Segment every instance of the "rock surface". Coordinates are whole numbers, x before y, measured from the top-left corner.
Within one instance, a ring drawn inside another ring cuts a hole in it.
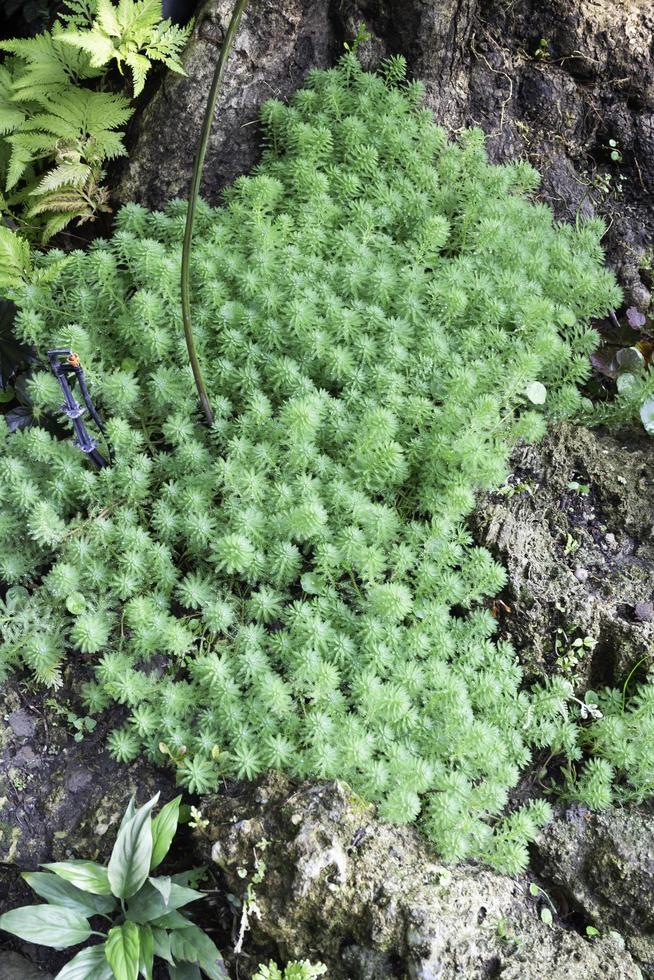
[[[238,897],[244,897],[255,873],[255,855],[266,867],[251,887],[249,921],[251,936],[246,945],[287,958],[306,957],[327,963],[329,980],[446,980],[500,977],[504,980],[568,980],[602,977],[613,980],[641,977],[641,971],[618,937],[604,935],[591,940],[575,931],[573,918],[556,915],[550,927],[539,915],[547,899],[530,895],[530,877],[511,878],[474,866],[449,867],[437,862],[415,830],[379,824],[371,809],[340,783],[295,786],[280,777],[271,777],[232,799],[220,795],[202,804],[209,827],[197,836],[197,848],[222,869],[228,889]]]
[[[508,572],[508,587],[503,595],[506,603],[497,607],[503,637],[513,641],[529,675],[538,676],[559,666],[582,688],[622,684],[629,670],[641,659],[640,677],[654,659],[654,623],[646,614],[654,596],[654,466],[651,443],[643,433],[628,443],[607,435],[564,424],[540,445],[519,448],[512,457],[512,475],[503,491],[482,497],[473,519],[477,538],[493,550]],[[574,648],[574,640],[588,639],[588,645]]]
[[[221,190],[231,179],[252,168],[260,153],[259,106],[268,98],[286,98],[301,85],[311,67],[330,67],[338,53],[334,30],[328,14],[329,3],[312,0],[253,0],[245,14],[229,62],[208,148],[202,194],[215,202]],[[117,193],[121,201],[136,201],[158,208],[170,199],[187,193],[207,96],[233,6],[232,0],[209,0],[197,15],[194,33],[185,53],[186,77],[167,72],[160,87],[138,121],[129,152],[129,160]]]
[[[654,813],[614,808],[597,815],[579,808],[570,808],[562,817],[551,822],[543,832],[537,844],[534,863],[544,877],[556,882],[587,920],[599,929],[614,928],[623,935],[628,949],[639,962],[645,976],[654,978],[654,907],[651,900],[654,890]]]
[[[52,980],[52,975],[41,970],[24,957],[17,953],[0,951],[0,980]]]
[[[360,49],[360,58],[371,67],[387,54],[405,54],[411,74],[425,81],[428,103],[438,121],[453,131],[464,125],[481,125],[489,136],[489,152],[495,161],[526,157],[543,173],[543,195],[559,217],[573,221],[577,214],[604,213],[610,225],[606,242],[612,262],[632,302],[644,309],[650,301],[654,202],[654,60],[651,48],[654,8],[649,0],[558,0],[545,4],[533,0],[517,3],[494,0],[443,0],[437,4],[416,0],[250,0],[230,59],[207,158],[203,193],[215,202],[222,187],[236,175],[249,170],[261,151],[257,109],[267,97],[285,98],[302,83],[309,69],[330,66],[363,20],[372,36]],[[186,193],[210,80],[231,11],[231,0],[207,0],[198,14],[194,36],[185,56],[188,78],[167,74],[138,122],[117,198],[159,207],[173,196]]]

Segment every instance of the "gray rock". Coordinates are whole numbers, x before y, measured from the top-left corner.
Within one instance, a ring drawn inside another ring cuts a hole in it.
[[[93,781],[93,773],[85,767],[78,767],[71,772],[66,781],[66,788],[73,794],[81,792],[86,789]]]
[[[236,176],[251,169],[260,155],[259,108],[267,98],[286,98],[301,85],[310,68],[331,66],[339,53],[329,13],[329,3],[310,0],[256,0],[246,9],[229,61],[208,148],[202,194],[215,202],[222,188]],[[160,207],[173,197],[186,195],[209,88],[233,5],[232,0],[209,0],[198,13],[194,33],[183,60],[188,77],[168,73],[141,117],[117,193],[121,201],[134,200],[152,207]]]
[[[22,768],[26,768],[30,769],[38,767],[39,763],[39,758],[37,754],[30,745],[26,745],[21,748],[16,753],[13,759],[14,764]]]
[[[651,622],[654,618],[654,604],[651,602],[640,602],[635,604],[635,617],[641,622]]]
[[[34,733],[36,726],[36,721],[26,709],[20,709],[11,713],[8,718],[8,722],[15,736],[22,738],[30,738]]]
[[[654,657],[654,623],[631,612],[651,592],[654,575],[654,540],[651,534],[651,516],[654,511],[654,466],[650,445],[637,434],[630,443],[578,426],[562,425],[539,445],[518,448],[510,459],[515,484],[526,483],[533,491],[509,496],[493,493],[481,498],[472,520],[478,542],[490,548],[507,569],[509,614],[501,620],[501,635],[515,644],[528,676],[540,678],[550,673],[555,656],[554,639],[561,628],[570,642],[579,637],[593,637],[596,646],[583,653],[575,671],[582,687],[619,686],[636,661]],[[582,482],[590,488],[584,499],[569,489],[570,482]],[[569,586],[571,574],[584,584],[584,589]]]
[[[52,975],[41,970],[24,957],[17,953],[13,952],[0,951],[0,980],[52,980]]]
[[[463,980],[494,976],[516,980],[579,980],[600,977],[610,980],[638,980],[642,972],[616,939],[602,936],[591,942],[557,917],[550,928],[540,920],[540,902],[529,894],[529,877],[509,877],[475,865],[447,866],[439,862],[413,828],[388,826],[375,820],[374,811],[340,783],[295,786],[280,776],[272,776],[258,786],[244,788],[236,798],[215,797],[203,802],[202,812],[210,827],[195,838],[200,857],[210,858],[223,870],[229,891],[243,897],[253,874],[253,855],[257,850],[266,867],[262,880],[253,886],[257,912],[250,917],[252,945],[263,954],[324,961],[331,980]]]
[[[593,813],[575,808],[562,818],[553,821],[544,829],[536,845],[535,863],[541,874],[556,882],[587,921],[602,930],[615,929],[624,936],[627,948],[638,961],[646,977],[654,977],[654,906],[652,902],[654,891],[654,814],[650,812],[615,808],[599,813]]]

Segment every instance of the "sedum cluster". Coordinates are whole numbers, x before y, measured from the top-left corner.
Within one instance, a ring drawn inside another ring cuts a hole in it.
[[[114,237],[69,256],[53,280],[21,290],[17,323],[21,336],[40,349],[68,344],[80,354],[94,398],[103,409],[116,463],[96,473],[67,438],[37,426],[4,439],[0,465],[0,577],[11,586],[3,616],[2,669],[27,667],[42,684],[58,685],[66,658],[94,666],[83,696],[90,711],[123,704],[127,721],[109,739],[117,759],[183,757],[182,780],[193,791],[209,791],[222,772],[248,779],[272,766],[302,777],[344,778],[391,822],[417,819],[446,859],[479,858],[513,872],[526,865],[526,845],[549,812],[538,800],[500,817],[534,747],[579,757],[565,681],[524,692],[513,648],[492,639],[496,622],[480,601],[502,587],[505,574],[486,551],[473,545],[463,523],[478,489],[502,483],[511,446],[544,433],[543,392],[550,417],[574,414],[597,337],[588,321],[620,302],[619,289],[602,264],[600,223],[556,227],[547,208],[528,199],[539,178],[527,164],[488,165],[482,133],[472,129],[453,145],[421,105],[422,87],[405,81],[402,59],[390,59],[380,74],[365,73],[350,53],[331,71],[314,71],[288,107],[273,99],[261,111],[268,148],[252,176],[236,179],[220,209],[201,208],[191,271],[196,337],[216,420],[211,431],[200,424],[180,323],[179,265],[185,206],[178,201],[159,214],[129,204],[119,213]],[[54,379],[43,371],[30,382],[36,409],[48,420],[60,400]]]

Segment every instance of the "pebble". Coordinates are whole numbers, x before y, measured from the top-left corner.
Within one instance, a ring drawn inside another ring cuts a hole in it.
[[[40,759],[30,745],[25,745],[13,756],[13,763],[22,768],[32,768],[40,764]]]
[[[605,542],[612,548],[616,548],[617,544],[616,538],[614,534],[609,532],[610,533],[605,534]]]
[[[29,738],[34,734],[36,725],[35,721],[26,709],[20,709],[10,714],[7,720],[15,736],[22,738]]]
[[[588,570],[580,567],[575,570],[574,575],[577,580],[578,581],[583,584],[588,580],[589,574]]]
[[[641,622],[651,622],[654,618],[654,604],[651,602],[640,602],[635,605],[635,617]]]
[[[67,789],[73,794],[80,792],[88,788],[93,781],[93,774],[87,769],[82,767],[78,767],[71,772],[67,779],[66,784]]]

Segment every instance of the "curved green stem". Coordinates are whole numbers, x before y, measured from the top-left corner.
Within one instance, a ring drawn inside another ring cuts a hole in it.
[[[213,425],[213,414],[202,375],[193,337],[190,304],[189,273],[194,221],[204,162],[217,100],[221,90],[226,63],[244,10],[249,0],[236,0],[228,28],[220,53],[206,107],[200,139],[195,160],[189,197],[182,253],[181,272],[181,299],[183,324],[187,348],[195,382],[203,412],[209,425]]]

